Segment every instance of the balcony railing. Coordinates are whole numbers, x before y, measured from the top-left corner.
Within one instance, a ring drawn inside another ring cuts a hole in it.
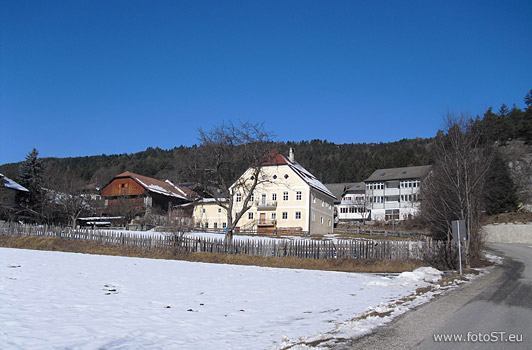
[[[275,209],[277,206],[277,201],[273,201],[257,200],[256,202],[255,200],[255,205],[259,210],[261,209],[265,210],[266,209]]]
[[[278,220],[272,219],[260,219],[256,221],[257,226],[275,226],[277,221]]]

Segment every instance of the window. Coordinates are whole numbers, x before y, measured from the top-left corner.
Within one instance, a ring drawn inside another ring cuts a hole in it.
[[[205,228],[209,228],[209,226],[208,222],[205,222],[204,226]]]
[[[241,193],[237,193],[236,196],[236,202],[241,202],[242,200],[242,195]]]
[[[272,193],[272,201],[277,201],[277,193]]]
[[[288,201],[289,199],[289,195],[287,191],[286,191],[284,192],[283,193],[283,201]]]
[[[222,227],[225,228],[227,227],[225,226],[227,226],[225,222],[223,224],[222,222]]]
[[[251,202],[255,201],[254,200],[254,194],[251,194],[250,199]]]
[[[301,199],[302,201],[302,193],[301,191],[297,191],[296,194],[296,200],[300,201]]]
[[[323,224],[324,224],[324,219],[321,215],[320,219],[320,223]]]
[[[288,218],[288,212],[282,212],[282,218],[283,220],[287,220]]]
[[[287,175],[286,173],[284,176],[285,179],[288,179],[289,177],[288,173]]]
[[[300,211],[296,211],[295,214],[295,218],[296,220],[300,220],[302,216]]]
[[[312,198],[314,205],[316,202],[316,196],[313,192],[312,197]]]
[[[222,212],[222,208],[218,208],[218,213],[221,213]]]
[[[204,208],[202,208],[202,213],[205,214],[206,213],[206,209]]]
[[[331,221],[332,220],[328,219],[328,224],[329,228],[331,225]]]
[[[271,218],[272,220],[276,220],[276,212],[272,212],[271,214]]]
[[[399,209],[394,209],[390,210],[386,210],[385,213],[385,220],[389,221],[390,220],[399,220]]]
[[[216,222],[212,224],[214,225],[213,226],[215,229],[218,228],[218,223]]]
[[[277,175],[274,174],[273,177],[273,179],[277,179]]]
[[[125,188],[125,183],[123,183],[121,184],[120,185],[121,188]]]
[[[315,222],[316,220],[316,218],[315,213],[312,213],[312,221]]]
[[[253,220],[254,216],[254,213],[253,212],[249,212],[248,214],[248,218],[249,220]]]

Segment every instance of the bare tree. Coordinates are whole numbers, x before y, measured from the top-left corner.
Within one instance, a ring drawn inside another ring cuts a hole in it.
[[[60,214],[67,217],[70,225],[74,229],[76,226],[77,220],[83,212],[88,213],[90,210],[90,202],[82,192],[82,183],[79,180],[69,179],[60,184],[56,190],[47,190],[48,204],[54,204]]]
[[[466,260],[467,265],[471,260],[479,258],[483,245],[480,232],[480,217],[485,179],[492,158],[490,148],[480,146],[480,135],[471,131],[471,120],[462,115],[457,116],[449,114],[446,118],[446,132],[439,131],[434,143],[435,163],[430,175],[423,183],[421,189],[421,215],[428,223],[433,233],[446,238],[451,231],[451,220],[465,220],[468,237]]]
[[[225,123],[208,131],[199,128],[199,139],[201,143],[194,164],[195,177],[199,182],[206,194],[214,199],[217,204],[226,210],[227,216],[225,242],[230,243],[240,218],[253,206],[252,200],[253,192],[257,186],[266,181],[261,176],[263,166],[268,160],[273,134],[265,130],[263,124],[255,124],[246,122],[237,124]],[[236,195],[243,205],[235,209]],[[248,169],[245,177],[241,175]]]

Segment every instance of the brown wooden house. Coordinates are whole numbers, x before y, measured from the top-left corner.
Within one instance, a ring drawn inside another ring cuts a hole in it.
[[[189,202],[193,200],[194,193],[187,188],[176,185],[167,180],[163,181],[126,171],[114,177],[102,190],[101,194],[108,214],[121,215],[132,218],[154,212],[163,213],[168,213],[168,210],[175,207]]]

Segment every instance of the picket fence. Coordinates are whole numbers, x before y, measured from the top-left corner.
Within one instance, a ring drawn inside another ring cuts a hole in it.
[[[443,242],[429,240],[421,241],[396,241],[382,240],[348,239],[334,241],[330,240],[290,239],[244,239],[234,238],[230,244],[225,244],[223,238],[209,238],[178,235],[170,236],[152,236],[125,232],[85,229],[75,229],[64,227],[41,225],[29,225],[16,223],[0,222],[0,234],[22,236],[56,237],[66,239],[93,241],[105,244],[121,245],[149,249],[181,249],[187,252],[201,252],[231,254],[243,254],[266,257],[293,257],[313,259],[329,259],[333,258],[346,259],[358,259],[421,260],[438,253]]]

